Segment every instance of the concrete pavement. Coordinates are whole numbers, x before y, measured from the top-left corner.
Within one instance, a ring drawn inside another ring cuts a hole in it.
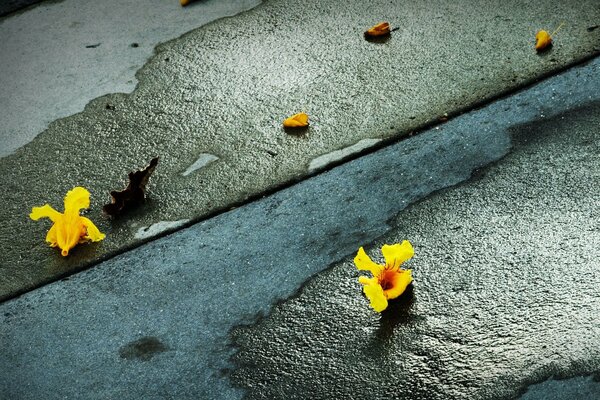
[[[266,197],[130,251],[62,281],[55,282],[0,305],[0,365],[11,365],[0,371],[0,385],[11,398],[201,398],[238,399],[247,390],[250,398],[340,398],[351,393],[354,397],[437,398],[502,398],[520,393],[528,383],[544,380],[551,374],[586,375],[600,368],[598,312],[598,191],[598,115],[600,60],[596,59],[519,94],[457,118],[435,128],[342,165]],[[352,258],[358,246],[365,245],[374,257],[380,244],[409,238],[418,252],[410,264],[416,279],[413,300],[380,318],[361,295]],[[230,329],[243,323],[250,326],[235,330],[232,343]]]
[[[435,121],[445,114],[451,115],[552,73],[599,52],[600,30],[587,30],[598,23],[600,12],[597,1],[581,1],[576,8],[560,0],[547,2],[543,8],[534,3],[469,0],[454,4],[433,0],[408,4],[384,2],[297,2],[281,0],[267,2],[235,18],[219,20],[158,47],[154,56],[137,74],[139,84],[131,94],[112,94],[92,100],[81,113],[54,122],[31,142],[0,161],[0,183],[6,194],[0,201],[0,243],[3,259],[0,265],[0,298],[5,299],[88,267],[172,230],[204,219],[311,175],[315,165],[327,169],[337,159],[326,155],[348,148],[365,152],[365,146],[381,146]],[[66,191],[81,184],[92,192],[92,208],[88,215],[108,237],[96,245],[80,246],[65,260],[42,242],[48,225],[26,219],[31,207],[48,202],[58,207]],[[140,167],[157,154],[162,158],[151,184],[148,206],[115,223],[100,215],[101,205],[109,200],[106,192],[123,187],[127,172]],[[551,30],[563,20],[566,24],[551,51],[541,56],[533,51],[533,36],[539,28]],[[286,134],[279,125],[284,117],[301,110],[309,112],[312,123],[307,134],[299,137]],[[399,28],[386,43],[368,43],[362,39],[362,30],[385,18]],[[183,174],[200,158],[210,154],[220,159],[190,174]]]

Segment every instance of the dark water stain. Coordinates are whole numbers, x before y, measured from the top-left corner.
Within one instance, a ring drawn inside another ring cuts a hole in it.
[[[169,347],[162,343],[158,338],[151,336],[146,336],[122,346],[119,350],[119,354],[122,359],[133,360],[149,361],[155,355],[169,350]]]

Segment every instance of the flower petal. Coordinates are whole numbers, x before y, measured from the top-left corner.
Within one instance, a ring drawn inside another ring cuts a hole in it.
[[[87,233],[84,237],[84,239],[89,240],[93,242],[101,241],[105,238],[105,234],[101,233],[99,230],[92,221],[87,218],[83,217],[80,217],[81,221],[83,225],[87,229]]]
[[[384,295],[389,299],[393,299],[401,295],[412,281],[412,274],[411,270],[400,270],[393,274],[391,281],[392,285],[390,289],[384,291]]]
[[[29,216],[33,220],[38,220],[41,218],[49,218],[53,222],[55,222],[61,218],[62,214],[54,209],[50,205],[46,204],[41,207],[33,207],[31,212]]]
[[[51,247],[56,247],[57,245],[56,229],[56,225],[52,225],[52,226],[49,230],[46,236],[46,242],[48,242]]]
[[[388,22],[382,22],[370,28],[364,33],[365,37],[378,37],[388,35],[390,34],[390,27]]]
[[[64,199],[65,213],[77,213],[83,208],[88,208],[90,204],[90,195],[89,191],[82,187],[75,187],[67,193]]]
[[[393,268],[395,269],[400,267],[400,265],[409,259],[413,257],[414,253],[414,249],[409,241],[405,240],[400,244],[388,245],[384,245],[381,250],[386,262],[386,267]]]
[[[283,121],[283,126],[287,128],[291,128],[304,127],[308,126],[308,115],[305,113],[298,113],[288,118]]]
[[[366,270],[372,272],[373,276],[377,276],[384,268],[383,266],[375,263],[369,257],[365,252],[363,247],[360,247],[354,259],[354,262],[358,270]]]
[[[367,278],[369,277],[364,276],[360,276],[359,279],[358,278],[360,284],[367,285],[378,284],[378,282],[377,277]]]
[[[364,286],[363,290],[368,299],[369,297],[371,307],[377,312],[381,312],[387,308],[388,302],[384,294],[382,287],[377,284],[373,284],[375,285],[370,285]]]
[[[55,224],[56,236],[56,243],[62,250],[61,254],[64,256],[68,255],[69,251],[79,243],[81,238],[85,233],[85,228],[82,223],[81,218],[77,215],[70,214],[65,216],[59,223]]]
[[[546,49],[547,48],[551,45],[552,45],[552,38],[550,34],[546,31],[545,30],[541,30],[539,31],[538,31],[535,37],[536,41],[535,48],[537,51],[541,51]]]

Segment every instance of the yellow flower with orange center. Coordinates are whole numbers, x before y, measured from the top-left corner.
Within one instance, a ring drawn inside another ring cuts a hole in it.
[[[58,246],[61,250],[62,256],[67,256],[70,250],[79,243],[87,241],[96,242],[106,238],[89,219],[79,215],[80,210],[88,208],[90,204],[90,194],[84,187],[76,187],[67,193],[64,199],[64,213],[60,213],[47,204],[41,207],[33,207],[30,216],[31,219],[36,220],[43,218],[48,218],[54,223],[46,235],[46,240],[52,248]]]
[[[359,281],[363,285],[363,290],[370,302],[371,307],[377,312],[381,312],[387,308],[389,300],[396,298],[401,295],[412,281],[412,277],[411,270],[406,270],[399,268],[403,263],[413,257],[414,253],[414,249],[409,241],[406,240],[399,244],[389,245],[384,245],[381,250],[385,260],[385,265],[381,265],[376,263],[371,260],[361,246],[354,260],[356,267],[360,270],[370,271],[373,277],[360,276]]]

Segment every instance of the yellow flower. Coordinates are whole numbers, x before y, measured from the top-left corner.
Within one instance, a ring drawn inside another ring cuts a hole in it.
[[[396,298],[401,295],[412,281],[411,270],[405,270],[400,268],[401,264],[411,258],[414,254],[414,250],[410,242],[405,240],[400,244],[388,245],[384,245],[381,250],[386,262],[384,266],[376,263],[371,260],[362,247],[359,249],[354,261],[355,265],[360,270],[366,270],[371,272],[374,277],[370,278],[363,276],[359,277],[359,282],[364,285],[363,290],[366,296],[369,298],[371,307],[377,312],[381,312],[387,308],[389,300]]]
[[[60,246],[62,256],[67,256],[70,249],[79,243],[87,241],[97,242],[101,240],[105,237],[89,219],[79,215],[79,211],[84,208],[88,208],[90,203],[90,194],[84,187],[76,187],[67,193],[64,199],[64,213],[60,213],[47,204],[41,207],[33,207],[30,216],[31,219],[36,220],[47,217],[54,223],[46,235],[46,241],[53,247]]]
[[[306,127],[309,125],[308,120],[309,116],[305,113],[298,113],[288,118],[283,121],[283,126],[286,128],[295,128]]]

